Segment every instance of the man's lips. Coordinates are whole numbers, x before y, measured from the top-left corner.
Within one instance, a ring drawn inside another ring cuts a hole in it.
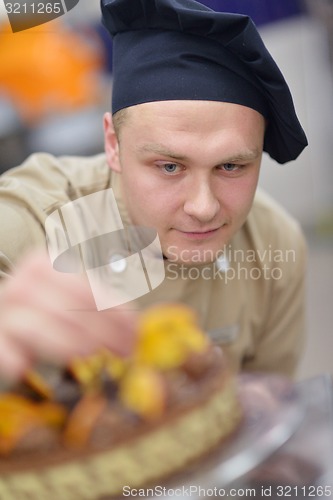
[[[215,235],[223,226],[221,226],[217,228],[203,230],[197,231],[188,231],[176,230],[180,233],[187,238],[192,239],[205,239]]]

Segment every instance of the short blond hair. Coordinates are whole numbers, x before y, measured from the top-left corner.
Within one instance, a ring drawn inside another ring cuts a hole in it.
[[[121,127],[128,118],[129,111],[128,108],[123,108],[115,113],[113,116],[113,124],[116,135],[119,141],[120,131]]]

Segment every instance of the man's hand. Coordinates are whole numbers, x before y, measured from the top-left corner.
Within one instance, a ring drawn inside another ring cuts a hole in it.
[[[60,273],[54,270],[47,255],[43,254],[35,254],[26,258],[18,267],[13,276],[0,284],[0,376],[14,380],[20,377],[38,359],[48,362],[60,364],[65,363],[74,356],[86,355],[104,346],[116,353],[126,356],[131,352],[135,341],[136,313],[125,306],[98,312],[87,279],[82,276]]]

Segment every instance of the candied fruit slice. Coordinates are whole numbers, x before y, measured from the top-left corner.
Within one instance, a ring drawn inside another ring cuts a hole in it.
[[[43,399],[51,400],[53,397],[53,391],[51,387],[42,376],[37,371],[31,370],[24,375],[24,377],[22,381],[24,385],[25,385]]]
[[[44,403],[40,404],[32,402],[25,398],[14,394],[9,393],[0,396],[0,454],[8,454],[15,450],[19,445],[21,441],[26,435],[32,431],[36,431],[50,425],[57,427],[63,424],[66,417],[64,410],[58,404]]]
[[[102,371],[104,363],[104,358],[100,352],[91,355],[86,357],[78,358],[74,358],[69,365],[68,370],[74,378],[83,388],[87,390],[94,389],[100,385],[99,375]]]
[[[103,373],[108,375],[113,380],[119,379],[125,372],[127,365],[127,361],[115,355],[106,349],[102,349],[95,354],[82,358],[77,358],[73,359],[68,369],[69,372],[85,391],[101,389],[103,381]]]
[[[67,416],[67,412],[65,408],[59,404],[51,402],[45,402],[38,405],[38,412],[41,418],[47,425],[55,428],[59,428],[63,426],[66,420]]]
[[[63,435],[64,444],[73,448],[82,448],[88,444],[93,430],[97,420],[107,405],[107,399],[101,395],[88,393],[82,397],[71,413],[68,420]]]
[[[197,326],[197,316],[194,311],[185,305],[175,304],[160,304],[147,308],[140,316],[138,329],[139,336],[143,334],[148,334],[153,331],[164,329],[171,330],[175,328],[178,329],[190,325]]]
[[[153,420],[159,418],[164,412],[166,405],[166,390],[165,383],[162,376],[157,372],[149,367],[139,366],[133,366],[126,374],[120,383],[119,397],[125,407],[147,420]]]
[[[119,380],[125,373],[128,366],[129,361],[116,355],[109,351],[106,348],[103,352],[104,360],[104,366],[105,370],[111,378],[113,380]]]
[[[143,313],[139,327],[139,336],[137,348],[135,355],[136,362],[150,365],[163,370],[167,370],[180,366],[185,360],[189,354],[193,352],[198,353],[204,352],[207,348],[209,343],[203,332],[198,328],[195,314],[185,306],[156,306]]]

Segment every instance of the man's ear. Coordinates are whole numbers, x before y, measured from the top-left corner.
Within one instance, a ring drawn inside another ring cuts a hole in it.
[[[109,166],[113,171],[117,172],[121,172],[121,167],[119,157],[119,143],[114,129],[112,117],[110,112],[104,114],[103,120],[104,132],[104,144],[107,162]]]

